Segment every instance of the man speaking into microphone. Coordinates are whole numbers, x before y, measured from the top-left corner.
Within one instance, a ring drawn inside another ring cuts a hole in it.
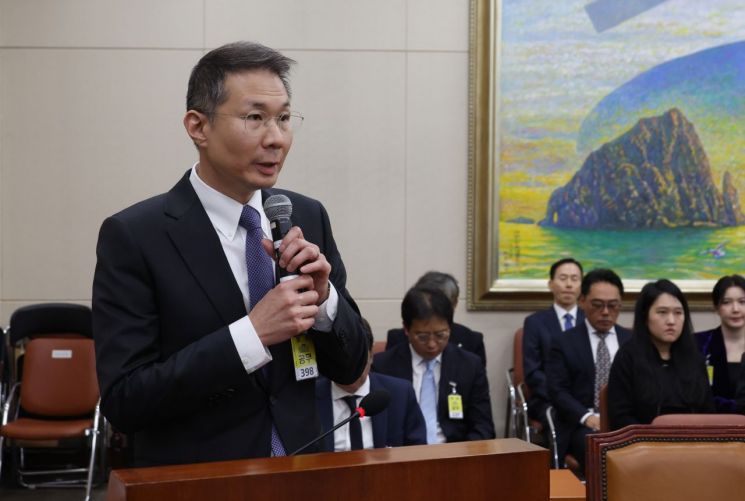
[[[345,288],[346,274],[324,207],[317,201],[292,192],[273,188],[303,117],[291,108],[288,75],[292,61],[274,50],[255,43],[237,42],[210,51],[194,66],[188,84],[185,129],[198,151],[198,161],[169,192],[138,203],[104,220],[99,234],[93,290],[93,322],[102,411],[117,429],[134,435],[135,466],[160,465],[285,455],[314,438],[320,431],[315,404],[314,379],[320,373],[335,381],[352,384],[363,371],[367,358],[367,342],[357,307]],[[276,245],[276,265],[295,277],[278,282],[269,220],[264,211],[264,199],[276,194],[286,195],[292,205],[291,227]]]

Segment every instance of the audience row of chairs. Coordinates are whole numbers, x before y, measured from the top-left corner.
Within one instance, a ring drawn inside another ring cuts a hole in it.
[[[529,442],[535,442],[547,446],[551,451],[552,465],[556,470],[562,466],[562,461],[571,469],[576,472],[579,468],[579,464],[570,454],[564,458],[558,458],[556,429],[554,425],[555,417],[555,410],[549,406],[546,411],[546,421],[549,426],[549,430],[543,430],[542,423],[528,416],[528,400],[530,396],[530,390],[525,383],[523,367],[523,356],[522,352],[523,342],[523,328],[518,328],[514,335],[513,346],[513,367],[506,371],[506,376],[508,395],[504,437],[514,436]],[[600,432],[609,431],[607,408],[607,387],[603,386],[600,390],[599,400],[601,427]],[[547,436],[549,443],[544,443]]]
[[[2,407],[2,425],[0,429],[0,473],[4,465],[3,457],[10,460],[19,483],[25,487],[48,486],[84,486],[86,490],[85,499],[89,501],[96,468],[105,479],[106,459],[105,449],[108,427],[99,410],[99,392],[95,369],[95,354],[92,336],[91,309],[85,306],[72,304],[48,303],[19,308],[11,315],[9,328],[3,332],[0,354],[0,403]],[[70,461],[78,457],[82,449],[84,456],[84,465],[76,466]]]

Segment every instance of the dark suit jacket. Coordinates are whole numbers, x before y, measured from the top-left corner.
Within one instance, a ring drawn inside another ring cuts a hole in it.
[[[371,417],[373,430],[373,440],[375,448],[426,444],[426,425],[410,382],[400,379],[376,373],[369,373],[371,393],[383,388],[390,393],[391,398],[388,407],[381,412]],[[316,382],[316,400],[322,427],[324,431],[331,429],[334,424],[331,394],[331,381],[326,378],[318,378]],[[334,451],[334,436],[331,434],[325,438],[322,446],[324,451]]]
[[[189,181],[189,171],[171,191],[135,205],[105,220],[100,230],[93,288],[93,324],[103,413],[117,429],[135,434],[135,465],[171,464],[270,456],[271,425],[273,421],[289,453],[319,434],[320,426],[315,409],[315,383],[311,380],[295,382],[290,341],[270,347],[273,359],[263,370],[247,374],[230,335],[228,325],[246,315],[243,299],[214,228]],[[263,197],[282,191],[293,203],[292,223],[301,227],[306,239],[318,245],[332,266],[331,281],[340,294],[338,312],[331,333],[309,332],[315,343],[320,371],[335,380],[350,384],[361,374],[367,359],[367,342],[356,305],[347,292],[345,269],[335,244],[326,212],[319,202],[291,192],[267,189]]]
[[[538,311],[526,317],[523,327],[523,366],[526,383],[530,391],[530,396],[528,400],[529,411],[532,418],[542,420],[547,406],[550,404],[545,370],[551,347],[551,340],[553,336],[562,334],[563,330],[553,306],[547,309]],[[574,326],[584,323],[584,312],[578,308]]]
[[[472,330],[466,326],[458,323],[453,323],[449,343],[453,345],[466,350],[477,355],[481,360],[484,367],[486,367],[486,358],[484,342],[482,333]],[[402,328],[389,329],[387,336],[386,351],[401,343],[408,345],[408,340]]]
[[[586,324],[584,321],[573,328],[552,339],[551,352],[547,366],[549,396],[556,411],[557,442],[559,457],[562,458],[566,453],[571,435],[575,428],[581,426],[579,421],[594,405],[595,364]],[[615,329],[619,347],[631,338],[631,331],[616,324]]]
[[[448,344],[442,354],[441,373],[438,391],[438,421],[448,442],[489,439],[495,438],[487,377],[483,365],[476,355]],[[412,381],[413,375],[411,353],[407,342],[375,355],[373,362],[373,370],[388,375]],[[447,396],[451,391],[450,382],[455,382],[457,391],[462,397],[464,412],[464,419],[449,419],[448,414]]]
[[[695,337],[699,350],[706,361],[714,368],[713,381],[711,387],[717,412],[726,413],[730,413],[737,412],[735,401],[735,395],[738,381],[731,381],[728,366],[726,349],[721,328],[717,328],[707,331],[696,333]]]

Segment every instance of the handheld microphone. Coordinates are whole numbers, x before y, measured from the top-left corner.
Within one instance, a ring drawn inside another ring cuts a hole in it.
[[[293,456],[303,451],[309,447],[327,436],[354,419],[356,419],[367,416],[373,416],[383,411],[388,405],[390,401],[390,393],[384,389],[371,392],[363,398],[354,413],[334,426],[323,434],[304,445],[288,455]]]
[[[287,196],[280,194],[276,194],[267,198],[263,205],[264,212],[269,220],[272,234],[273,245],[275,250],[275,254],[278,263],[280,255],[278,249],[282,240],[292,227],[290,217],[292,214],[292,204],[290,200]],[[284,280],[295,278],[298,274],[290,273],[277,265],[277,277],[280,282]]]

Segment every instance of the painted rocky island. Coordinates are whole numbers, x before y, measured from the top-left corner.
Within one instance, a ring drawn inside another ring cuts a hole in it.
[[[578,229],[654,229],[692,227],[721,227],[738,226],[745,223],[745,216],[741,210],[738,194],[729,172],[724,172],[721,192],[715,185],[707,156],[694,127],[678,109],[674,108],[660,116],[641,119],[627,132],[591,153],[580,169],[567,184],[554,190],[549,200],[545,218],[540,222],[541,226]]]

